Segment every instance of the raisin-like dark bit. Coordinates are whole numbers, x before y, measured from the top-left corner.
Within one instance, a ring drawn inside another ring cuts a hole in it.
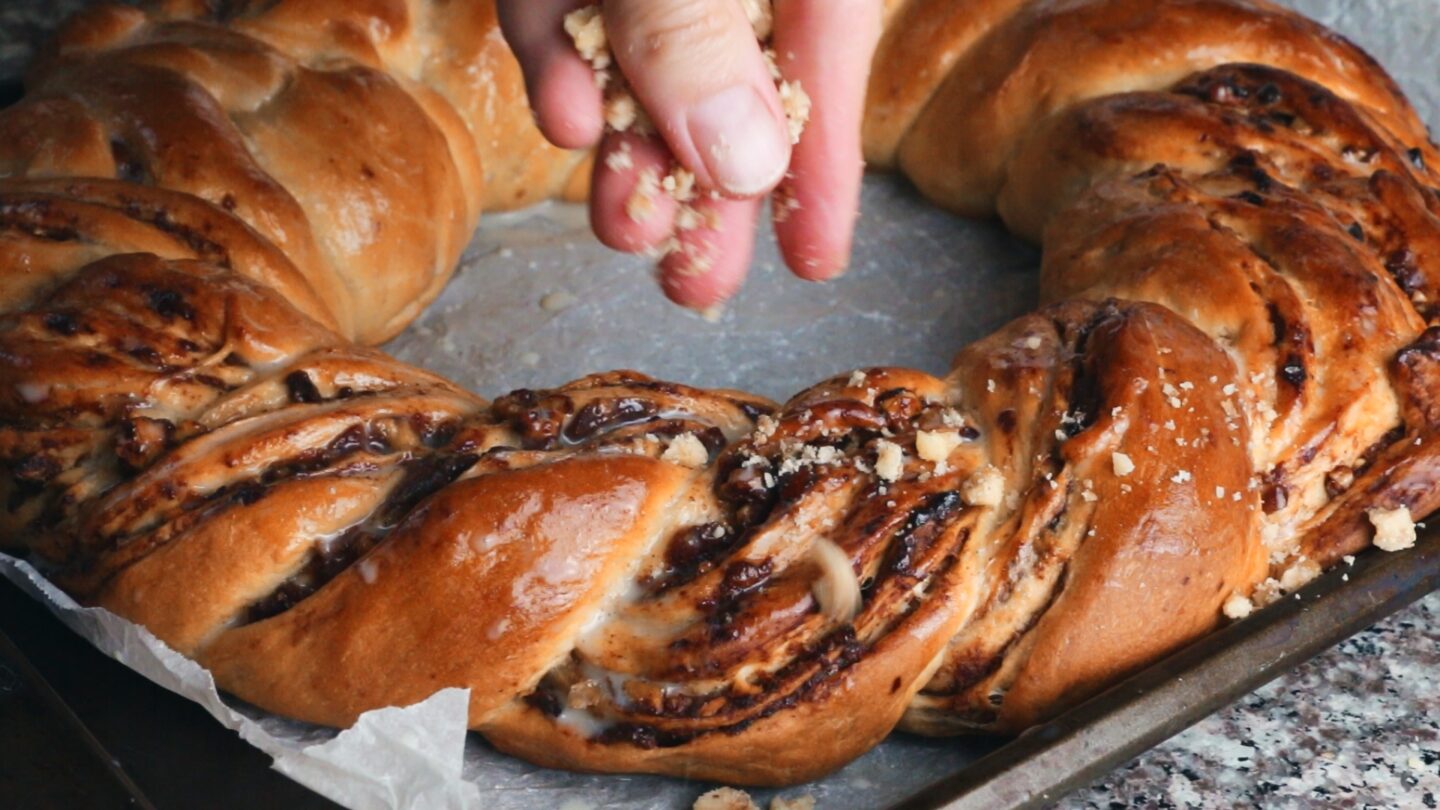
[[[127,182],[147,185],[150,181],[150,174],[143,160],[127,142],[115,137],[110,144],[112,157],[115,167],[115,175],[117,179]]]
[[[550,691],[542,688],[528,694],[523,699],[525,703],[551,717],[559,717],[563,711],[563,705],[557,695]]]
[[[902,388],[895,388],[884,392],[875,398],[875,406],[884,416],[891,430],[904,430],[915,417],[921,413],[924,408],[924,402],[912,391]]]
[[[193,321],[196,313],[193,307],[188,304],[179,292],[169,289],[153,289],[147,292],[147,302],[150,309],[156,314],[163,318],[170,319],[178,318],[188,321]]]
[[[998,425],[1002,431],[1008,434],[1013,433],[1018,425],[1018,418],[1015,409],[1005,409],[998,414],[996,420]]]
[[[1283,510],[1288,503],[1288,488],[1282,483],[1271,483],[1266,486],[1262,492],[1262,508],[1267,515]]]
[[[492,407],[492,413],[508,422],[522,437],[522,446],[526,449],[549,449],[556,445],[566,418],[573,410],[573,403],[567,395],[552,395],[541,398],[540,394],[530,389],[517,389],[496,400]]]
[[[438,449],[450,443],[459,431],[460,426],[457,421],[447,420],[438,421],[422,417],[417,414],[411,418],[412,427],[424,446],[434,449]]]
[[[62,313],[47,313],[42,320],[44,327],[53,333],[65,336],[72,336],[78,333],[80,329],[80,323],[70,315]]]
[[[1426,170],[1426,165],[1423,152],[1419,147],[1407,149],[1407,157],[1415,168],[1422,171]]]
[[[284,383],[288,391],[290,400],[296,403],[312,404],[323,401],[323,397],[308,373],[302,370],[296,370],[287,375],[284,379]]]
[[[1307,378],[1307,373],[1303,361],[1298,355],[1293,354],[1288,356],[1281,368],[1281,377],[1288,383],[1297,388],[1301,387]]]
[[[33,454],[18,463],[13,469],[13,475],[18,480],[42,483],[50,480],[60,473],[62,468],[59,460],[49,455]]]
[[[1347,467],[1338,467],[1326,473],[1324,484],[1327,495],[1332,499],[1337,497],[1350,488],[1354,481],[1355,477],[1354,471]]]
[[[1239,159],[1231,162],[1238,174],[1253,183],[1257,192],[1264,193],[1271,191],[1275,185],[1275,181],[1266,171],[1253,161],[1242,165]]]
[[[723,523],[711,522],[683,529],[675,533],[666,545],[664,557],[666,570],[649,584],[658,592],[692,581],[698,576],[714,568],[716,562],[736,544],[737,536]]]
[[[1412,294],[1423,287],[1425,279],[1420,269],[1417,256],[1407,245],[1391,251],[1385,258],[1385,268],[1407,294]]]
[[[1289,331],[1288,323],[1277,304],[1273,302],[1267,302],[1267,310],[1272,329],[1272,344],[1278,346],[1283,344],[1287,338]]]
[[[1259,90],[1256,97],[1259,102],[1266,105],[1274,104],[1280,100],[1282,94],[1278,87],[1273,83],[1265,83]]]
[[[740,401],[735,404],[741,411],[752,423],[758,421],[759,416],[770,415],[775,411],[771,407],[747,401]]]
[[[1272,111],[1266,115],[1267,119],[1284,127],[1288,128],[1292,127],[1297,117],[1291,113],[1276,111]]]
[[[269,492],[269,487],[255,481],[248,481],[230,489],[227,494],[232,501],[243,506],[249,506],[261,500]]]
[[[716,596],[717,601],[732,601],[740,596],[757,588],[767,581],[771,573],[771,563],[767,560],[758,563],[746,560],[737,560],[728,565]]]
[[[160,368],[165,366],[164,360],[160,353],[153,347],[144,345],[140,345],[132,347],[127,350],[127,354],[145,364],[153,367]]]
[[[174,424],[168,420],[143,417],[136,417],[120,423],[115,450],[116,456],[131,467],[138,470],[147,466],[171,444],[175,430]]]
[[[1358,221],[1350,224],[1346,231],[1357,241],[1363,243],[1365,240],[1365,232]]]
[[[615,399],[602,399],[593,401],[583,406],[564,429],[563,434],[567,440],[578,442],[587,439],[604,430],[632,423],[654,416],[658,411],[657,406],[652,402],[632,397],[624,397]]]

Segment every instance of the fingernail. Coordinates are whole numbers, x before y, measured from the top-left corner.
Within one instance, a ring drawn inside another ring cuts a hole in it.
[[[690,109],[687,119],[690,135],[713,181],[725,192],[739,196],[753,196],[765,192],[780,180],[789,162],[790,143],[775,116],[754,88],[738,84],[721,91],[701,101]]]

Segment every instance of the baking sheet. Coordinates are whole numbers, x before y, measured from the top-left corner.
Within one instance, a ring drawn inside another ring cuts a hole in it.
[[[386,347],[396,355],[442,373],[490,397],[516,387],[552,386],[592,371],[626,367],[680,382],[745,389],[781,399],[828,375],[864,365],[905,365],[940,374],[959,347],[1034,306],[1036,252],[990,223],[962,222],[928,207],[902,180],[868,177],[852,269],[842,280],[819,286],[794,280],[780,266],[772,240],[762,237],[750,282],[715,324],[667,304],[656,290],[646,260],[609,253],[588,235],[583,208],[550,204],[526,212],[488,217],[468,249],[456,279],[409,330]],[[498,754],[463,729],[465,690],[447,690],[414,707],[374,711],[343,733],[276,718],[218,696],[206,672],[167,649],[142,629],[95,609],[81,609],[23,563],[0,555],[0,572],[52,607],[69,626],[136,670],[199,703],[250,742],[275,757],[278,770],[351,807],[624,808],[687,807],[707,786],[661,778],[578,775],[539,769]],[[1429,121],[1440,119],[1440,83],[1435,74],[1440,6],[1435,0],[1322,1],[1291,4],[1358,40],[1386,63]],[[838,774],[783,795],[811,794],[823,808],[869,808],[895,803],[951,776],[998,745],[990,740],[926,740],[898,734]]]

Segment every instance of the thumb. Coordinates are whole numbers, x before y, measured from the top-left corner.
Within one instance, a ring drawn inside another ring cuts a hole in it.
[[[740,3],[735,0],[604,0],[603,13],[617,63],[662,138],[680,163],[695,174],[701,185],[736,196],[753,196],[769,192],[783,177],[790,159],[790,142],[781,103],[752,28]]]

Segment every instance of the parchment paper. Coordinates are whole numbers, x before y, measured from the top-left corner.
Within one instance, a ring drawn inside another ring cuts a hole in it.
[[[400,358],[428,367],[490,397],[516,387],[548,387],[593,371],[627,367],[679,382],[748,389],[780,400],[832,373],[868,365],[906,365],[941,374],[959,347],[1034,306],[1037,253],[992,223],[964,222],[932,209],[902,181],[877,175],[867,178],[852,270],[841,280],[821,286],[797,281],[781,268],[772,239],[762,235],[752,278],[718,323],[710,323],[663,302],[645,260],[609,253],[589,236],[583,208],[549,204],[521,213],[487,217],[467,251],[456,279],[413,327],[385,347]],[[208,672],[170,650],[143,629],[101,610],[81,608],[22,561],[0,554],[0,572],[52,609],[67,625],[140,674],[204,706],[216,719],[274,758],[277,769],[344,805],[362,810],[374,808],[684,808],[710,786],[664,778],[584,775],[540,769],[499,754],[464,729],[467,690],[447,689],[414,706],[371,711],[343,733],[275,717],[217,694]],[[1357,40],[1384,63],[1432,125],[1440,116],[1440,2],[1432,0],[1315,0],[1290,4]],[[892,802],[955,770],[997,745],[989,740],[933,740],[897,735],[834,776],[780,795],[811,794],[822,808],[871,808]],[[762,803],[774,792],[753,791]]]

